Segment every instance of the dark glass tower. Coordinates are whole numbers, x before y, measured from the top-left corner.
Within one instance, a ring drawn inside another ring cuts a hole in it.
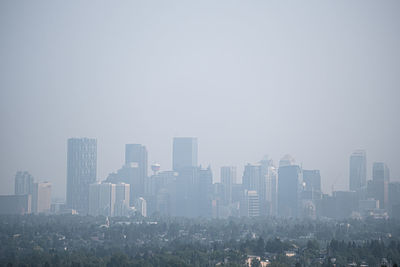
[[[128,175],[129,179],[129,183],[131,184],[131,203],[133,204],[134,200],[139,197],[144,197],[145,191],[145,183],[147,178],[148,172],[148,155],[146,147],[140,144],[126,144],[125,149],[125,168],[130,169],[130,174]],[[135,171],[131,168],[136,168],[136,171]]]
[[[295,218],[300,216],[300,199],[302,180],[302,172],[300,167],[296,165],[287,165],[279,167],[278,172],[278,214],[280,217],[291,218],[289,217]]]
[[[184,169],[188,167],[197,167],[197,161],[198,151],[197,138],[187,137],[175,137],[173,140],[173,170],[178,171]]]
[[[67,207],[76,210],[82,214],[87,214],[89,202],[89,185],[96,182],[97,160],[97,139],[81,138],[68,138],[67,165]]]
[[[351,191],[356,191],[365,186],[366,184],[366,154],[364,150],[356,150],[350,157],[350,168],[349,183],[349,187]]]

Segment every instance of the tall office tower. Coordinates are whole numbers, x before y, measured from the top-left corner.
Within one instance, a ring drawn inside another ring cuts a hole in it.
[[[245,167],[243,177],[242,176],[243,188],[245,190],[256,191],[259,200],[259,204],[260,216],[264,216],[268,215],[269,211],[267,207],[268,206],[267,201],[267,183],[268,167],[264,168],[263,164],[247,164]]]
[[[389,181],[390,179],[390,172],[388,167],[385,163],[379,162],[374,162],[373,165],[373,180],[378,181]]]
[[[38,213],[48,213],[50,212],[51,202],[51,183],[47,182],[41,182],[39,183],[34,183],[32,197],[32,212],[37,214]]]
[[[277,214],[277,197],[278,191],[277,193],[278,181],[278,176],[276,168],[274,166],[270,166],[269,169],[268,173],[267,194],[267,199],[270,203],[270,210],[269,214],[272,216],[276,216]]]
[[[363,150],[355,150],[350,157],[350,170],[349,183],[349,187],[351,191],[356,191],[365,186],[366,184],[366,152]]]
[[[249,190],[255,190],[259,191],[260,190],[261,172],[261,165],[257,164],[246,164],[245,167],[242,179],[243,187],[244,189]]]
[[[125,151],[125,165],[129,165],[133,163],[137,164],[138,172],[138,177],[134,178],[139,180],[134,181],[135,193],[136,191],[135,198],[138,197],[144,196],[145,192],[145,183],[148,176],[148,158],[147,151],[146,147],[140,144],[126,144]]]
[[[198,168],[198,172],[197,179],[194,184],[193,189],[195,200],[195,209],[196,211],[195,216],[204,217],[212,217],[212,204],[213,182],[213,177],[210,165],[207,169]]]
[[[220,172],[221,178],[221,183],[223,187],[223,201],[225,205],[228,205],[232,203],[232,185],[237,183],[236,182],[236,167],[230,166],[223,166],[225,167],[221,167],[221,174]]]
[[[67,207],[78,211],[79,212],[84,214],[88,212],[89,198],[89,185],[96,182],[97,160],[97,139],[81,138],[68,138],[67,163]]]
[[[308,191],[317,192],[321,192],[321,180],[320,171],[318,170],[303,170],[303,180],[305,184],[305,190]]]
[[[260,161],[261,169],[261,178],[263,179],[262,184],[265,189],[265,197],[264,201],[265,207],[262,207],[262,202],[260,202],[261,210],[261,215],[272,216],[276,216],[277,204],[277,172],[272,160],[266,158]]]
[[[34,180],[33,176],[29,174],[29,173],[25,171],[25,172],[18,171],[15,176],[15,195],[21,195],[32,194],[33,190],[33,186]]]
[[[241,216],[250,217],[256,217],[260,216],[260,209],[259,198],[258,194],[256,190],[245,190],[244,193],[244,197],[241,206]]]
[[[190,167],[197,167],[198,149],[197,138],[187,137],[175,137],[173,140],[173,171],[179,171],[185,168]]]
[[[119,183],[115,185],[115,199],[114,216],[127,216],[129,211],[130,201],[130,185],[125,183]]]
[[[376,162],[374,163],[373,164],[373,177],[372,181],[369,182],[368,187],[368,195],[369,197],[373,197],[374,199],[379,200],[379,208],[384,209],[384,208],[388,208],[388,186],[390,178],[390,176],[389,169],[385,163],[380,162]]]
[[[300,213],[301,207],[300,198],[302,182],[302,171],[300,167],[296,165],[288,165],[279,167],[278,172],[278,215],[281,217],[287,217],[285,218],[294,217],[292,218],[300,217]]]
[[[400,182],[392,182],[390,183],[389,184],[389,213],[391,218],[395,218],[400,219]]]
[[[90,184],[89,189],[89,205],[88,214],[94,216],[102,215],[105,216],[114,216],[114,212],[116,192],[116,188],[115,184],[107,183],[101,183],[99,182],[97,183]]]

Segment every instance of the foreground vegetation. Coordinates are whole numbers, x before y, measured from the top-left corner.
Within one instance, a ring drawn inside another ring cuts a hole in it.
[[[156,266],[243,266],[250,262],[255,266],[267,261],[274,266],[345,266],[350,263],[363,264],[370,266],[392,266],[400,261],[400,222],[393,220],[369,220],[325,221],[269,219],[244,219],[233,218],[224,220],[169,218],[112,218],[83,216],[69,215],[42,216],[28,215],[26,216],[0,216],[0,266]]]

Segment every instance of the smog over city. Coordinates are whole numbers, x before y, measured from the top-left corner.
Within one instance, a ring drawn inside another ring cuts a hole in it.
[[[383,1],[255,1],[201,0],[97,1],[3,0],[0,6],[0,266],[370,266],[398,266],[400,259],[400,1]]]

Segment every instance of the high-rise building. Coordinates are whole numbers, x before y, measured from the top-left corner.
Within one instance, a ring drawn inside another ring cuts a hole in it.
[[[189,167],[197,167],[198,163],[197,161],[198,157],[198,151],[197,138],[189,137],[175,137],[173,140],[173,170],[178,172],[183,169]]]
[[[366,152],[363,150],[357,150],[351,154],[350,159],[350,168],[349,183],[349,187],[351,191],[356,191],[360,189],[366,185]]]
[[[252,191],[256,191],[258,199],[259,207],[259,211],[261,216],[266,216],[268,212],[267,211],[266,193],[267,187],[267,168],[264,172],[263,164],[246,164],[245,167],[242,179],[243,187],[244,190]]]
[[[389,169],[385,163],[379,162],[374,162],[373,165],[373,177],[372,181],[369,181],[368,186],[368,196],[373,198],[377,200],[379,200],[379,208],[384,209],[384,208],[388,208],[388,188],[390,177]]]
[[[131,165],[132,163],[136,164],[138,169],[138,176],[133,178],[138,180],[133,182],[132,186],[136,187],[135,188],[135,198],[144,196],[145,192],[145,183],[148,176],[148,155],[146,147],[140,144],[126,144],[125,151],[125,165]]]
[[[389,184],[389,213],[392,218],[395,218],[400,219],[400,182],[392,182],[390,183]]]
[[[260,199],[261,215],[270,216],[276,216],[277,208],[277,172],[272,160],[266,158],[260,161],[261,167],[261,176],[262,180],[261,184],[265,191],[265,193],[263,192],[259,195],[264,195],[264,200]]]
[[[127,216],[128,214],[130,203],[130,185],[125,183],[119,183],[115,185],[115,201],[114,216]]]
[[[236,167],[230,166],[225,166],[221,167],[221,174],[220,172],[221,178],[221,182],[223,189],[223,200],[224,204],[229,205],[232,201],[232,185],[237,183],[236,182]]]
[[[256,190],[244,190],[244,197],[241,206],[241,216],[250,217],[256,217],[260,216],[260,209],[259,198],[258,194]]]
[[[196,211],[195,216],[206,217],[212,217],[212,204],[213,182],[213,177],[212,172],[210,166],[206,169],[198,168],[198,175],[195,177],[197,178],[194,182],[194,191],[193,189],[195,200],[195,207]]]
[[[97,160],[97,139],[81,138],[68,138],[67,165],[67,207],[78,211],[79,212],[84,214],[88,212],[89,198],[89,185],[96,182]]]
[[[279,216],[288,218],[291,217],[295,218],[301,216],[300,212],[301,208],[300,198],[302,183],[302,171],[300,167],[296,165],[285,165],[279,167],[278,172],[278,214]]]
[[[114,212],[116,192],[116,185],[109,183],[102,183],[98,182],[90,185],[89,188],[89,215],[96,216],[100,215],[107,216],[114,216]]]
[[[372,170],[373,176],[373,180],[378,181],[389,181],[390,179],[390,172],[388,167],[385,163],[381,162],[374,162],[373,165],[373,172]]]
[[[320,171],[318,170],[303,170],[303,180],[305,184],[305,190],[308,191],[317,192],[321,192],[321,180]]]
[[[33,190],[33,186],[34,180],[33,176],[31,175],[27,172],[18,171],[15,176],[15,195],[23,195],[32,194]]]
[[[258,191],[260,190],[261,170],[261,165],[259,164],[246,164],[245,167],[242,179],[243,187],[246,190],[254,190]]]
[[[38,183],[34,183],[32,197],[32,212],[37,214],[38,213],[48,213],[50,212],[51,204],[51,183],[47,182],[40,182]]]

